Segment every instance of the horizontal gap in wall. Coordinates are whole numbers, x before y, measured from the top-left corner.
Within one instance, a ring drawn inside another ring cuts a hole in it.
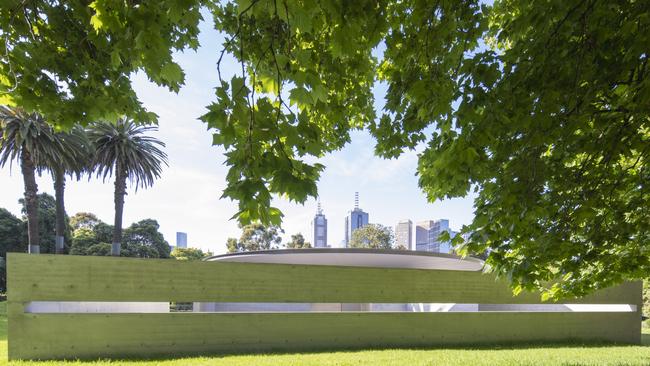
[[[629,304],[470,304],[448,303],[279,303],[267,302],[263,303],[241,302],[114,302],[47,301],[33,301],[25,305],[25,313],[179,313],[263,313],[267,312],[278,313],[340,312],[400,312],[404,313],[423,312],[595,312],[637,312],[637,306]]]

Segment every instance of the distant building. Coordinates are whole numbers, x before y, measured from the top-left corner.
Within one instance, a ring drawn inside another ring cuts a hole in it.
[[[322,211],[321,205],[319,200],[318,205],[317,213],[315,216],[312,223],[313,229],[313,244],[315,248],[323,248],[327,247],[327,220],[325,216]]]
[[[445,219],[439,220],[429,220],[418,222],[416,226],[416,250],[440,253],[452,253],[451,242],[442,242],[438,240],[439,235],[446,231],[450,233],[450,237],[453,237],[456,233],[449,228],[449,220]]]
[[[187,233],[181,232],[177,232],[176,235],[176,247],[179,248],[187,248]]]
[[[353,210],[349,212],[345,219],[345,229],[344,246],[348,247],[352,237],[352,233],[357,229],[368,225],[369,221],[369,214],[365,212],[359,208],[359,196],[358,192],[355,192],[355,206]]]
[[[395,229],[395,242],[396,246],[403,246],[409,249],[407,250],[412,250],[412,228],[413,224],[411,220],[403,220],[398,222]]]
[[[446,241],[444,242],[439,242],[439,253],[453,254],[454,253],[453,248],[451,241]],[[451,230],[449,230],[449,232],[450,238],[454,238],[458,233],[458,232]]]

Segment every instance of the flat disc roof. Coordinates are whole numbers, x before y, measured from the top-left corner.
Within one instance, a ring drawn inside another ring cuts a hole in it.
[[[206,259],[208,261],[218,261],[256,263],[296,264],[307,265],[323,265],[398,268],[456,270],[467,271],[481,271],[484,264],[482,260],[473,257],[463,258],[449,254],[401,250],[391,250],[348,248],[313,248],[311,249],[286,249],[235,253],[213,256]]]

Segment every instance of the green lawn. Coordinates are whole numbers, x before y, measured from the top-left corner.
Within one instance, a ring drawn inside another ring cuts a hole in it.
[[[385,350],[351,351],[343,352],[259,355],[245,355],[186,358],[181,358],[170,360],[140,361],[118,361],[66,362],[55,361],[47,362],[12,362],[11,365],[53,366],[62,364],[71,365],[137,365],[142,366],[165,365],[169,366],[194,365],[252,366],[277,365],[333,365],[481,365],[562,365],[566,366],[601,365],[650,365],[650,329],[644,327],[643,346],[566,346],[528,347],[477,349]],[[0,305],[0,364],[6,364],[7,353],[5,304],[3,301]]]

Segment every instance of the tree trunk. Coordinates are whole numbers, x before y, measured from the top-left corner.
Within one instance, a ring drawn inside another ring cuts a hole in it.
[[[40,248],[39,226],[38,211],[38,198],[37,194],[38,188],[35,177],[35,166],[32,160],[30,152],[23,148],[21,155],[21,166],[24,182],[24,187],[25,207],[27,216],[28,230],[28,240],[29,244],[28,251],[31,254],[40,254]]]
[[[65,216],[64,196],[65,184],[65,176],[63,171],[58,170],[54,172],[54,184],[56,204],[56,223],[55,246],[55,254],[63,254],[65,245],[64,240],[64,235],[66,227]]]
[[[121,247],[122,235],[122,221],[124,201],[124,197],[126,194],[126,174],[118,164],[116,164],[116,170],[115,191],[114,196],[115,212],[114,229],[111,253],[114,256],[119,256]]]

